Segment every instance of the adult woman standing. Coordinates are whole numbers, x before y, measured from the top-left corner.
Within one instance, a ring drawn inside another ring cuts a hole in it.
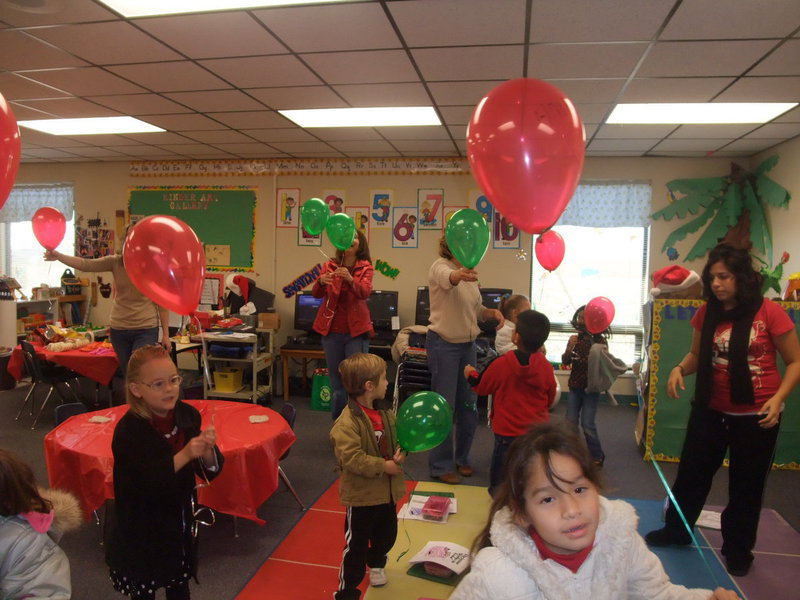
[[[498,329],[504,325],[504,318],[500,310],[483,307],[478,285],[478,272],[465,268],[453,255],[443,234],[439,243],[439,257],[431,266],[428,274],[430,305],[430,323],[426,337],[426,350],[432,390],[443,396],[453,408],[455,435],[451,432],[441,444],[430,451],[429,464],[431,476],[445,483],[458,484],[461,476],[469,477],[473,474],[469,454],[477,423],[476,397],[463,373],[466,366],[477,362],[475,340],[479,333],[478,320],[497,319]]]
[[[729,502],[722,515],[721,525],[723,540],[722,550],[729,574],[745,576],[752,563],[764,486],[772,463],[784,401],[800,379],[800,343],[792,322],[782,308],[761,295],[761,277],[754,269],[747,251],[721,243],[710,252],[702,277],[706,302],[691,320],[694,330],[690,352],[669,372],[667,394],[675,399],[684,388],[684,376],[697,372],[696,388],[677,475],[672,491],[687,521],[693,526],[701,511],[715,474],[729,449],[730,455],[729,484]],[[664,528],[648,533],[645,538],[650,546],[688,545],[691,541],[674,506],[670,504]],[[776,350],[787,365],[782,379],[777,369]]]
[[[356,353],[367,353],[369,349],[369,339],[374,333],[366,300],[372,291],[373,268],[366,236],[357,229],[352,245],[345,251],[337,249],[335,258],[326,262],[323,273],[314,284],[311,292],[316,298],[325,298],[319,308],[313,327],[315,331],[321,334],[332,388],[332,419],[336,420],[346,405],[347,396],[339,374],[338,367],[342,360]]]

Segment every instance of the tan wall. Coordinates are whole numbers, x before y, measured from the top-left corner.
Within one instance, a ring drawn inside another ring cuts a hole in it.
[[[284,322],[279,342],[292,332],[293,300],[283,298],[281,288],[325,258],[316,247],[297,247],[295,230],[275,228],[275,187],[300,187],[303,199],[320,195],[323,189],[346,189],[348,206],[366,205],[370,189],[389,188],[395,191],[395,206],[415,205],[417,187],[445,188],[445,205],[466,205],[468,193],[477,186],[470,175],[390,176],[319,176],[171,178],[136,178],[128,176],[128,163],[74,163],[70,164],[26,164],[21,167],[17,182],[72,182],[75,186],[76,211],[90,219],[98,214],[113,223],[114,210],[126,208],[129,185],[254,185],[259,187],[256,219],[255,278],[260,287],[276,293],[276,306]],[[588,158],[582,180],[632,180],[649,182],[653,187],[653,211],[668,204],[665,183],[672,179],[717,176],[728,173],[730,160],[719,158],[693,159],[667,158]],[[419,231],[419,249],[392,249],[390,231],[373,229],[370,244],[373,261],[380,258],[401,271],[396,281],[376,272],[374,288],[400,291],[401,325],[413,323],[416,286],[426,285],[427,268],[437,255],[438,231]],[[531,237],[525,234],[521,246],[529,250],[527,260],[518,259],[514,250],[490,250],[478,268],[482,285],[489,287],[509,287],[522,294],[530,292]],[[781,164],[771,173],[774,179],[789,189],[797,199],[800,195],[800,142],[793,141],[775,150],[782,156]],[[792,227],[798,218],[773,217],[776,251],[789,250],[798,258],[788,264],[789,273],[800,269],[800,249]],[[660,247],[677,223],[653,222],[651,233],[651,272],[669,264]],[[93,314],[95,321],[107,316],[111,302],[101,298]],[[332,246],[323,239],[322,251],[333,253]],[[685,256],[690,246],[686,244],[678,248]],[[698,263],[690,266],[698,270],[703,264]],[[790,214],[797,214],[800,210],[794,207]]]

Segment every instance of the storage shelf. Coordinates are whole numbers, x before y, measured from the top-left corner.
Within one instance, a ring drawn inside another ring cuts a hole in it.
[[[266,330],[258,329],[256,333],[246,338],[232,338],[222,335],[205,334],[197,339],[201,340],[203,351],[202,358],[210,373],[213,365],[222,363],[230,365],[240,365],[247,368],[251,373],[252,381],[250,386],[244,386],[235,392],[218,391],[216,386],[209,386],[209,382],[204,377],[204,397],[232,398],[249,399],[254,403],[262,396],[271,393],[273,389],[273,373],[271,368],[274,363],[274,336],[278,334],[276,330]],[[245,358],[230,358],[210,355],[208,349],[208,342],[224,342],[228,344],[249,347],[249,355]],[[267,371],[268,385],[258,385],[258,376],[261,371]]]

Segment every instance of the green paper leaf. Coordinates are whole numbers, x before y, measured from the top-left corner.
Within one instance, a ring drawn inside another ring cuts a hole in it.
[[[690,261],[705,256],[709,250],[716,246],[720,239],[724,237],[728,231],[727,220],[725,211],[719,210],[716,215],[687,255],[686,261]]]
[[[790,192],[766,176],[762,174],[756,178],[756,186],[761,202],[777,207],[782,208],[786,208],[791,197]]]
[[[713,197],[717,196],[727,183],[728,177],[724,176],[722,177],[687,179],[678,179],[670,181],[666,184],[668,189],[674,192],[679,192],[686,195],[697,195]]]
[[[676,242],[683,240],[688,234],[693,233],[700,229],[720,208],[721,204],[720,199],[712,204],[699,216],[673,231],[666,240],[662,248],[663,253],[667,248],[674,246]]]
[[[712,193],[707,193],[693,192],[681,198],[676,200],[663,209],[652,214],[651,218],[656,219],[663,218],[666,222],[675,217],[684,218],[690,213],[694,215],[702,208],[708,207],[710,203],[718,199],[721,191],[724,178],[715,178],[719,185]],[[668,188],[674,181],[667,184]],[[692,181],[690,180],[675,180],[678,181]]]
[[[779,161],[779,156],[774,155],[764,160],[754,171],[754,174],[757,176],[761,175],[771,170]]]
[[[772,261],[772,246],[770,234],[762,205],[758,201],[750,182],[746,182],[744,186],[744,207],[750,212],[750,237],[756,249],[767,257],[770,264]]]
[[[722,206],[727,218],[727,224],[729,228],[735,226],[741,214],[744,204],[741,190],[739,186],[732,182],[728,187],[723,197],[723,201]]]

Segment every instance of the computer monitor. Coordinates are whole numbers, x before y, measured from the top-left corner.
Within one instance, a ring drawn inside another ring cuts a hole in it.
[[[429,288],[426,286],[419,286],[417,289],[416,303],[415,318],[415,325],[429,326],[430,309]]]
[[[295,295],[294,328],[309,333],[313,333],[313,326],[319,307],[326,298],[315,298],[310,291],[304,291]]]
[[[480,288],[482,303],[486,308],[500,309],[501,300],[513,294],[513,290],[502,288]]]
[[[376,331],[392,331],[392,318],[399,316],[398,307],[398,291],[373,290],[366,301],[369,308],[373,325]]]

